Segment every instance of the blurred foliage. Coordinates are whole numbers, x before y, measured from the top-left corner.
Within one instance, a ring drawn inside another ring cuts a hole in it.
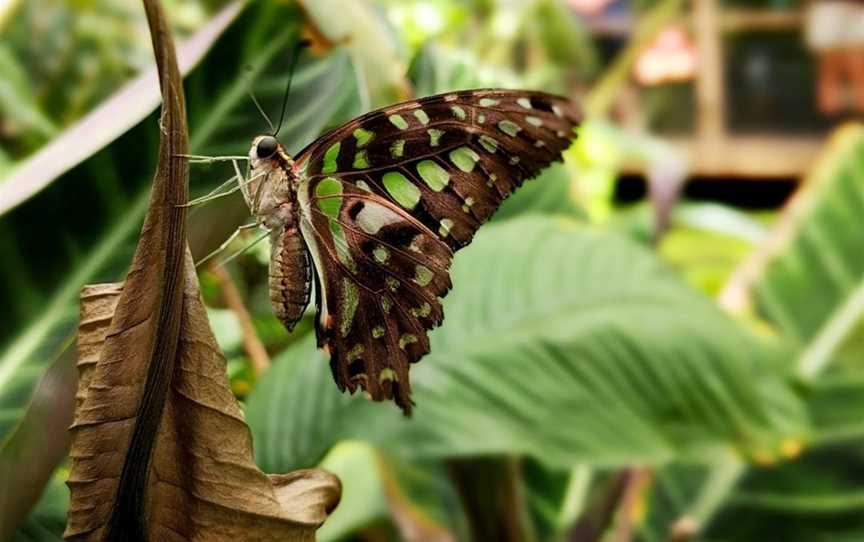
[[[754,287],[755,301],[760,312],[773,323],[789,342],[812,346],[800,369],[808,377],[819,372],[825,364],[835,361],[844,363],[848,369],[859,371],[864,340],[861,323],[864,316],[864,253],[861,249],[861,218],[864,214],[864,126],[850,125],[838,131],[831,140],[824,154],[793,201],[782,232],[775,241],[774,254],[763,275]]]
[[[614,499],[614,481],[633,466],[652,468],[627,517],[638,541],[669,540],[671,531],[691,524],[711,540],[860,539],[864,382],[861,378],[862,191],[864,140],[860,126],[841,131],[781,222],[715,204],[643,202],[623,209],[613,199],[620,169],[635,163],[673,179],[679,165],[664,145],[597,118],[586,124],[564,160],[521,189],[453,262],[454,291],[445,299],[446,323],[432,334],[432,353],[411,371],[418,411],[408,422],[395,409],[338,393],[323,355],[314,348],[311,313],[289,337],[270,311],[266,277],[269,248],[263,243],[228,266],[274,366],[258,379],[250,367],[235,316],[225,305],[218,282],[204,269],[202,289],[235,393],[244,402],[261,466],[273,472],[320,464],[341,476],[344,501],[319,534],[322,540],[410,538],[409,533],[448,533],[463,541],[472,529],[449,470],[458,458],[521,458],[519,478],[527,509],[509,512],[528,516],[539,541],[564,540],[575,524]],[[246,95],[252,87],[267,113],[276,116],[284,87],[290,46],[302,34],[314,38],[297,71],[280,139],[295,153],[323,131],[370,108],[399,98],[479,86],[530,87],[582,96],[593,83],[592,101],[602,111],[627,79],[634,48],[603,67],[598,43],[564,0],[383,0],[351,3],[337,22],[333,3],[257,1],[248,6],[186,80],[193,153],[244,155],[253,136],[267,129]],[[6,314],[0,332],[0,450],[21,423],[37,382],[71,338],[80,284],[121,277],[143,213],[154,163],[158,114],[154,114],[0,220],[0,290]],[[0,174],[59,134],[150,62],[149,41],[138,5],[117,0],[14,2],[0,17]],[[13,540],[53,540],[62,530],[68,497],[61,466]],[[238,197],[193,212],[190,241],[196,254],[206,254],[246,217]],[[722,292],[743,261],[761,257],[765,263],[746,287],[763,322],[728,317],[708,298]],[[224,2],[177,0],[165,2],[180,36],[192,36]],[[634,42],[645,42],[652,28],[678,15],[680,1],[638,2],[649,14]],[[193,168],[192,191],[203,194],[231,175],[230,167],[215,165]],[[598,526],[607,536],[627,522],[619,518]],[[657,237],[660,215],[669,218],[666,236]]]
[[[311,338],[291,346],[252,393],[246,413],[256,441],[258,462],[269,471],[285,471],[315,464],[330,445],[341,438],[362,438],[404,455],[429,458],[520,452],[563,467],[579,462],[603,465],[661,463],[675,457],[699,460],[732,446],[744,455],[780,455],[783,441],[802,438],[808,432],[806,416],[796,395],[784,379],[782,357],[722,315],[715,307],[680,283],[649,251],[614,235],[596,233],[560,219],[533,217],[486,226],[455,261],[451,273],[455,289],[443,302],[449,323],[430,333],[431,353],[412,372],[412,385],[418,409],[409,424],[394,410],[342,395],[332,386],[324,354],[313,352]],[[579,432],[562,432],[560,427],[580,427]]]
[[[152,55],[144,14],[137,3],[124,0],[87,0],[72,2],[61,0],[41,0],[37,2],[10,2],[0,28],[3,38],[0,48],[0,148],[8,161],[5,168],[0,161],[0,173],[13,161],[29,154],[94,107],[138,71],[151,63]],[[182,39],[206,22],[209,14],[225,1],[172,0],[165,3],[178,36]]]

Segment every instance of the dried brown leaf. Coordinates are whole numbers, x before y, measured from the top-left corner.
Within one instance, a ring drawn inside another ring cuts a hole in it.
[[[341,491],[339,480],[320,469],[301,470],[285,475],[265,475],[253,464],[251,435],[226,379],[225,362],[210,329],[190,261],[187,273],[176,368],[156,438],[148,480],[145,511],[148,540],[314,540],[314,533],[338,501]],[[79,377],[81,381],[72,456],[76,459],[72,477],[73,498],[66,535],[70,539],[103,540],[117,487],[116,473],[122,468],[121,437],[127,437],[127,421],[119,419],[125,399],[109,392],[103,381],[107,369],[125,376],[137,373],[105,358],[103,344],[117,340],[112,316],[124,293],[120,284],[87,286],[82,292],[81,323],[79,330]],[[81,415],[91,412],[112,413],[105,421],[87,424],[92,440],[81,439]],[[129,391],[135,383],[121,383],[122,377],[110,384]]]
[[[72,496],[65,537],[75,540],[281,540],[314,540],[314,532],[338,501],[341,487],[335,477],[321,470],[300,471],[283,476],[266,476],[253,463],[251,435],[226,380],[225,361],[210,330],[186,241],[184,206],[187,199],[188,165],[182,157],[188,146],[183,95],[173,47],[158,1],[145,0],[163,94],[159,160],[149,209],[130,270],[124,284],[86,287],[81,297],[80,383],[72,435],[72,469],[68,483]]]

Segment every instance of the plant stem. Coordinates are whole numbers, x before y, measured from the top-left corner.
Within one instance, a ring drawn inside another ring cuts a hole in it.
[[[729,494],[735,487],[747,469],[747,465],[741,460],[730,454],[713,467],[694,502],[672,526],[670,540],[674,542],[683,542],[690,539],[699,533],[706,526],[713,516],[725,502]]]
[[[611,67],[606,70],[601,80],[595,85],[585,99],[584,106],[587,117],[602,117],[606,116],[620,90],[627,81],[638,56],[664,26],[678,17],[684,4],[683,0],[662,0],[647,13],[640,17],[628,45],[616,58]]]
[[[253,324],[251,316],[244,303],[241,295],[235,283],[226,269],[220,265],[211,265],[210,270],[216,278],[227,306],[234,313],[238,320],[241,328],[244,348],[256,377],[260,376],[270,367],[271,361],[264,345],[258,336]]]
[[[447,461],[451,479],[453,480],[469,521],[473,539],[479,541],[494,540],[500,542],[534,542],[536,538],[527,510],[522,483],[519,459],[514,457],[459,458]]]

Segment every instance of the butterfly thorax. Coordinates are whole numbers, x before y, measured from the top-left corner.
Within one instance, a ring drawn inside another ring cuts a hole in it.
[[[247,182],[244,194],[251,212],[261,224],[273,232],[296,225],[298,217],[297,192],[299,179],[295,171],[293,159],[284,149],[281,144],[277,144],[274,152],[268,156],[259,156],[262,141],[268,138],[274,139],[270,136],[259,136],[254,140],[249,153],[249,169]]]

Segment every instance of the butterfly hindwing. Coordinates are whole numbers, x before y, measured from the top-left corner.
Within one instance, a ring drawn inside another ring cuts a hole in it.
[[[552,162],[560,159],[561,153],[571,142],[580,116],[571,102],[564,98],[540,92],[497,90],[471,90],[438,95],[373,111],[327,134],[298,155],[297,161],[309,179],[333,178],[364,188],[400,206],[440,237],[454,250],[468,244],[479,225],[486,221],[512,191]]]
[[[427,330],[439,324],[443,318],[440,299],[450,288],[448,270],[452,256],[450,249],[422,224],[396,205],[376,195],[350,184],[331,178],[320,178],[310,183],[307,230],[314,240],[311,244],[319,282],[319,318],[317,328],[319,345],[329,351],[333,375],[340,388],[354,392],[359,386],[377,400],[392,398],[408,413],[411,407],[408,367],[429,351]]]

